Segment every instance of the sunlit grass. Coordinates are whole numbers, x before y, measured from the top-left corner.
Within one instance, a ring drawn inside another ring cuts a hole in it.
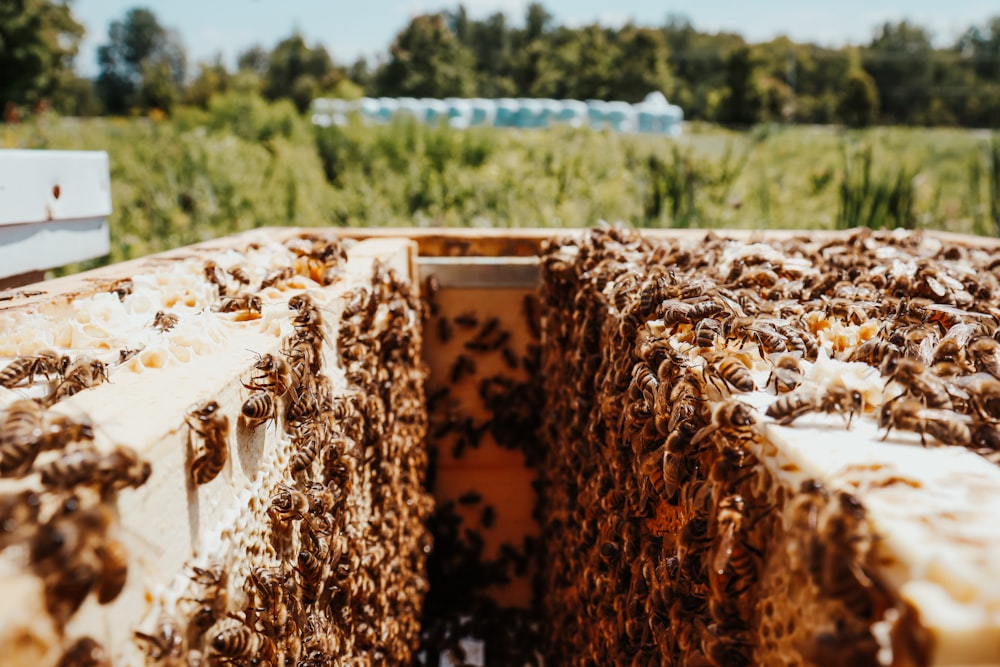
[[[699,123],[678,140],[563,128],[518,131],[481,128],[459,131],[400,122],[384,126],[354,125],[317,131],[286,107],[232,96],[214,101],[208,112],[182,111],[173,120],[40,118],[20,125],[0,126],[0,147],[108,150],[113,187],[112,254],[106,261],[117,261],[254,227],[269,225],[541,227],[589,226],[606,219],[643,227],[832,229],[857,225],[922,227],[983,234],[998,233],[1000,141],[978,132],[950,129],[883,128],[848,132],[834,128],[766,126],[742,134]]]

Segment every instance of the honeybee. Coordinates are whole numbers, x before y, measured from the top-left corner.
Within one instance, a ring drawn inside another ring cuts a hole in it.
[[[645,401],[647,409],[651,410],[655,403],[658,385],[658,380],[646,364],[640,362],[633,367],[632,376],[632,381],[630,385],[630,400],[637,400],[641,398]]]
[[[144,346],[140,346],[140,347],[132,349],[128,348],[124,348],[119,351],[119,364],[125,364],[129,360],[139,353],[144,349]]]
[[[883,405],[879,420],[879,426],[886,429],[883,440],[887,438],[893,428],[914,431],[920,434],[921,444],[926,447],[925,433],[930,435],[945,445],[954,445],[969,446],[971,442],[970,425],[973,421],[971,417],[948,410],[931,408],[926,408],[919,400],[898,398]]]
[[[828,413],[835,412],[846,413],[847,428],[850,428],[855,415],[864,411],[866,404],[862,393],[854,389],[850,389],[840,382],[835,382],[827,386],[822,396],[820,409]]]
[[[168,662],[182,657],[184,646],[184,641],[179,624],[168,613],[164,612],[159,616],[152,634],[137,631],[133,632],[135,639],[145,644],[145,652],[151,660]]]
[[[752,664],[746,657],[747,650],[752,645],[747,641],[738,637],[722,636],[714,624],[705,627],[701,619],[695,618],[695,626],[700,628],[700,647],[701,653],[711,667],[748,667]]]
[[[723,488],[732,489],[737,488],[745,481],[755,474],[753,463],[747,464],[748,455],[746,451],[737,447],[725,447],[720,451],[709,472],[709,479]]]
[[[787,347],[790,351],[800,353],[805,360],[815,361],[818,358],[819,346],[813,336],[809,333],[793,326],[782,324],[775,324],[775,330],[781,335],[785,337]]]
[[[67,416],[46,411],[34,401],[29,399],[14,401],[7,409],[0,424],[0,477],[22,477],[28,472],[40,452],[63,447],[73,442],[94,440],[93,428],[88,420],[75,421]]]
[[[228,575],[226,571],[220,563],[214,563],[206,568],[193,566],[191,579],[204,590],[201,598],[183,598],[198,603],[199,607],[193,616],[189,633],[193,628],[195,640],[200,637],[225,614],[228,602],[228,596],[226,586]]]
[[[45,375],[47,380],[51,380],[52,375],[63,375],[70,362],[70,358],[50,350],[45,350],[33,355],[25,355],[18,357],[0,371],[0,386],[11,388],[16,387],[23,383],[29,385],[33,384],[36,376]]]
[[[903,387],[907,394],[924,399],[928,408],[949,410],[953,409],[953,403],[947,384],[939,378],[928,372],[924,364],[912,358],[902,357],[884,365],[882,373],[890,381],[895,381]]]
[[[664,446],[644,455],[639,469],[644,478],[648,480],[654,490],[662,500],[669,502],[675,495],[679,487],[683,459],[681,455],[670,452],[668,448]]]
[[[481,518],[480,520],[482,528],[489,529],[495,525],[497,514],[495,507],[492,505],[485,505],[481,513]]]
[[[162,333],[166,333],[175,327],[179,322],[179,317],[173,313],[167,313],[161,310],[155,313],[154,318],[150,326]]]
[[[690,305],[685,314],[686,321],[693,323],[698,323],[719,313],[724,309],[723,305],[713,300],[703,300]]]
[[[298,329],[308,329],[322,335],[323,322],[319,307],[314,301],[311,296],[305,293],[301,293],[289,298],[288,305],[290,309],[296,311],[297,315],[293,320],[293,325]]]
[[[764,357],[768,354],[786,352],[788,348],[785,338],[779,334],[775,328],[767,322],[758,322],[752,326],[748,327],[748,331],[752,334],[756,342],[760,356]]]
[[[299,442],[291,456],[290,467],[293,473],[300,473],[309,469],[312,465],[318,455],[320,445],[317,437],[310,437],[303,442]]]
[[[816,539],[821,541],[825,548],[822,559],[816,552],[810,565],[810,573],[826,594],[843,602],[851,612],[859,616],[866,617],[870,614],[872,601],[870,593],[876,586],[875,582],[865,573],[861,564],[872,547],[871,530],[866,521],[864,508],[857,496],[844,492],[838,492],[835,503],[830,505],[824,515],[825,520]]]
[[[131,278],[125,278],[114,281],[109,287],[108,292],[116,294],[120,301],[124,302],[125,297],[133,293],[133,282]]]
[[[319,597],[323,582],[323,575],[326,559],[329,554],[329,548],[322,539],[317,539],[311,549],[303,549],[298,553],[296,570],[299,574],[301,579],[301,589],[303,601],[308,605],[314,604]]]
[[[714,348],[717,341],[721,334],[721,323],[715,318],[707,317],[698,321],[694,328],[695,338],[695,346],[702,348]]]
[[[447,344],[453,337],[453,327],[450,320],[446,317],[439,317],[437,321],[437,328],[438,340],[442,343]]]
[[[752,329],[758,320],[754,317],[750,316],[735,316],[724,319],[722,331],[725,342],[737,341],[741,346],[747,343],[751,343],[756,344],[756,340]]]
[[[281,525],[285,525],[297,519],[304,519],[308,521],[309,499],[307,495],[286,485],[279,485],[279,492],[272,496],[268,512],[272,519]]]
[[[729,356],[713,362],[706,365],[706,379],[719,389],[724,394],[728,394],[727,388],[735,392],[748,393],[754,391],[756,387],[750,371],[745,362],[737,357]]]
[[[243,404],[241,412],[247,423],[249,428],[253,429],[270,420],[276,418],[276,407],[274,399],[270,393],[264,392],[257,392],[250,395]]]
[[[639,313],[645,316],[653,313],[656,308],[668,295],[669,281],[666,276],[655,276],[644,283],[639,291],[639,298],[638,303]],[[617,309],[622,312],[623,308],[620,307]]]
[[[501,355],[508,369],[512,370],[516,370],[519,368],[520,362],[515,352],[509,347],[506,346],[501,349]]]
[[[863,395],[856,390],[849,389],[842,384],[835,383],[828,386],[822,391],[811,388],[797,390],[782,396],[769,406],[765,414],[773,418],[781,425],[788,425],[800,417],[811,412],[839,413],[846,414],[847,427],[850,428],[854,415],[863,411],[865,405]]]
[[[799,390],[780,397],[766,409],[765,415],[774,419],[781,425],[786,425],[790,424],[799,417],[810,412],[819,411],[822,405],[820,394],[813,390]]]
[[[209,401],[188,415],[185,423],[204,441],[203,450],[193,456],[191,466],[192,479],[195,485],[205,484],[215,478],[225,465],[228,458],[228,444],[229,422],[228,417],[219,413],[219,404],[215,401]]]
[[[316,378],[304,378],[302,382],[292,393],[292,397],[285,412],[285,418],[288,423],[298,427],[315,422],[321,413],[330,407],[332,388],[326,377],[320,376]]]
[[[56,667],[111,667],[111,662],[108,653],[100,643],[90,637],[82,637],[75,640],[66,650],[61,657]]]
[[[224,271],[213,261],[209,260],[204,264],[204,274],[207,281],[212,284],[216,285],[218,289],[218,293],[220,297],[225,297],[227,293],[227,282]]]
[[[1000,365],[997,354],[1000,349],[1000,343],[994,338],[984,336],[975,339],[969,345],[967,349],[968,357],[977,372],[987,373],[995,377],[1000,378]]]
[[[30,543],[30,561],[35,571],[45,583],[45,600],[48,611],[60,623],[64,623],[75,613],[89,593],[96,587],[101,604],[109,602],[117,596],[123,586],[127,570],[127,561],[123,547],[107,535],[114,517],[103,503],[81,508],[79,497],[69,496],[35,535]]]
[[[476,314],[472,311],[466,311],[454,317],[453,322],[462,329],[474,329],[479,327],[480,323]]]
[[[886,360],[896,358],[902,354],[902,350],[896,345],[878,337],[873,337],[853,349],[847,360],[850,362],[861,362],[866,363],[877,368],[881,367]]]
[[[326,487],[318,483],[311,483],[308,487],[305,492],[309,500],[309,511],[312,516],[318,516],[331,513],[334,509],[339,501],[343,499],[342,490],[338,489],[336,495]]]
[[[451,368],[449,375],[452,385],[456,384],[466,375],[475,375],[477,368],[475,360],[465,354],[459,354]]]
[[[537,341],[541,339],[541,309],[539,299],[535,294],[529,293],[522,298],[521,309],[521,313],[526,324],[528,332],[532,339]]]
[[[798,492],[790,501],[787,512],[791,519],[792,524],[808,536],[816,535],[820,511],[826,506],[830,496],[824,485],[818,479],[810,478],[802,482],[799,487]]]
[[[86,389],[93,387],[103,381],[108,382],[107,368],[104,362],[86,357],[79,357],[65,372],[64,379],[57,386],[48,401],[49,405],[53,404]]]
[[[770,288],[777,284],[780,279],[778,275],[774,271],[769,268],[758,268],[750,270],[748,266],[741,273],[739,277],[736,281],[736,286],[747,288],[753,287],[760,288]]]
[[[291,371],[295,377],[300,379],[309,374],[318,374],[322,367],[321,345],[322,339],[310,331],[298,331],[290,337],[283,354],[288,358]]]
[[[377,301],[373,298],[369,289],[362,286],[353,289],[345,293],[343,298],[347,302],[341,315],[342,320],[350,320],[355,318],[370,309],[370,304]]]
[[[938,325],[943,332],[949,332],[966,318],[984,320],[992,319],[990,315],[968,311],[951,305],[940,303],[929,303],[920,307],[925,313],[923,319],[925,323]]]
[[[802,383],[804,376],[799,365],[799,360],[796,356],[789,354],[782,354],[773,362],[771,372],[768,378],[767,385],[770,389],[772,386],[777,394],[781,394],[790,392],[797,388]]]
[[[692,445],[696,445],[717,431],[742,439],[752,437],[752,429],[756,419],[753,407],[742,401],[735,399],[727,399],[713,407],[712,422],[697,432],[691,442]]]
[[[251,277],[243,267],[238,266],[234,266],[226,272],[240,285],[249,285],[252,281]]]
[[[742,529],[742,522],[744,515],[745,505],[741,495],[735,494],[720,499],[718,507],[716,535],[719,541],[716,548],[716,553],[712,563],[712,571],[719,575],[723,574],[732,554],[736,536]]]
[[[693,309],[693,305],[675,299],[671,299],[663,302],[660,313],[665,325],[669,327],[675,327],[677,325],[691,322],[690,314]]]
[[[694,375],[685,373],[671,389],[670,394],[670,416],[667,428],[667,433],[672,433],[683,424],[689,433],[697,429],[698,425],[698,419],[704,407],[704,393],[701,385]]]
[[[289,247],[300,258],[296,263],[299,272],[324,285],[329,285],[343,273],[342,265],[346,258],[346,251],[338,240],[324,240],[314,239],[309,247]]]
[[[123,543],[116,539],[106,538],[94,548],[94,554],[100,564],[101,575],[97,583],[97,599],[99,604],[106,604],[116,599],[124,587],[127,579],[128,569],[128,553]]]
[[[692,518],[687,521],[678,538],[676,556],[679,562],[682,573],[689,567],[692,561],[701,563],[703,559],[696,557],[709,548],[713,540],[708,521],[702,514]]]
[[[216,308],[216,312],[225,313],[237,313],[237,319],[241,318],[246,319],[256,319],[261,316],[263,307],[263,301],[259,295],[254,294],[252,295],[247,295],[228,297],[224,298],[220,305]]]
[[[426,277],[423,282],[421,296],[424,302],[426,309],[424,315],[432,317],[438,317],[440,313],[440,306],[438,296],[441,288],[440,281],[437,275],[431,274]]]
[[[269,636],[278,639],[287,635],[286,631],[290,615],[289,604],[296,601],[298,593],[294,580],[289,573],[281,573],[263,568],[253,568],[247,583],[251,588],[260,610],[264,611],[263,622],[265,633]]]
[[[268,391],[277,397],[284,396],[292,382],[291,372],[287,362],[269,353],[259,357],[254,369],[260,373],[252,377],[249,383],[244,382],[243,386],[248,389],[256,391]]]
[[[982,372],[954,379],[955,385],[969,393],[969,405],[978,416],[987,423],[996,424],[1000,419],[1000,379],[992,375]]]
[[[151,473],[150,463],[141,460],[131,448],[119,446],[109,454],[105,455],[92,446],[81,446],[67,451],[61,456],[50,461],[38,469],[42,484],[47,487],[69,490],[78,485],[85,484],[93,484],[100,487],[103,495],[127,487],[138,487],[145,483]]]
[[[216,657],[216,661],[232,664],[240,664],[247,661],[262,662],[268,661],[273,654],[273,643],[257,632],[241,622],[233,620],[220,626],[210,641],[210,646]]]
[[[294,277],[296,273],[293,267],[287,266],[272,271],[265,276],[261,284],[261,289],[275,286],[285,282]]]

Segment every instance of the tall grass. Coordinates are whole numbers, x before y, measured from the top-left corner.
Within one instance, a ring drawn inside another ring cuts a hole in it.
[[[1000,233],[1000,134],[987,141],[972,132],[946,129],[884,128],[846,133],[827,128],[769,126],[741,133],[695,123],[679,140],[565,128],[525,131],[476,128],[460,131],[403,121],[372,127],[355,121],[343,128],[315,129],[288,107],[236,92],[212,100],[207,111],[181,109],[171,120],[129,119],[62,119],[47,115],[19,125],[0,125],[0,147],[107,150],[111,158],[113,208],[111,262],[262,225],[557,227],[595,225],[599,220],[620,221],[638,227],[680,227],[826,229],[857,226],[928,227],[992,234]]]
[[[1000,131],[993,134],[980,150],[969,158],[969,198],[973,205],[974,217],[974,229],[976,233],[990,235],[1000,236]]]
[[[989,196],[989,208],[993,223],[992,234],[1000,236],[1000,133],[993,133],[989,146],[987,179]]]
[[[914,210],[914,179],[917,175],[903,166],[873,171],[874,150],[871,144],[865,143],[859,148],[845,142],[843,148],[843,170],[840,185],[840,196],[836,227],[842,229],[858,226],[873,228],[913,228],[915,223]]]

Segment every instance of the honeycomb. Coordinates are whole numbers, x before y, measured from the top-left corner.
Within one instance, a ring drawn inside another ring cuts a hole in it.
[[[197,247],[147,261],[128,277],[104,280],[100,273],[71,297],[9,306],[0,318],[3,400],[0,452],[1,572],[27,589],[0,611],[10,664],[164,665],[199,664],[267,665],[407,664],[419,641],[419,612],[427,587],[425,560],[432,544],[425,526],[432,506],[423,486],[427,465],[419,298],[410,277],[406,242],[351,243],[327,235],[291,234],[282,241],[263,234],[244,236],[236,247]],[[18,608],[31,608],[36,599],[39,614],[18,618]]]
[[[991,547],[1000,536],[994,521],[998,498],[996,407],[998,379],[995,260],[988,252],[913,233],[858,233],[824,240],[799,237],[765,243],[717,237],[652,241],[634,232],[613,228],[548,242],[542,252],[542,380],[546,399],[541,437],[547,453],[542,469],[542,605],[544,653],[553,664],[770,665],[927,665],[996,660],[997,601]]]

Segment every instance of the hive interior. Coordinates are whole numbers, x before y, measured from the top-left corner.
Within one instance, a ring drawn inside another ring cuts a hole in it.
[[[428,277],[419,302],[401,264],[390,270],[377,258],[388,246],[365,253],[330,236],[262,239],[136,275],[124,297],[104,283],[88,303],[54,301],[8,318],[3,354],[28,356],[44,347],[107,358],[112,383],[128,388],[130,378],[202,364],[249,330],[294,365],[308,362],[290,344],[310,323],[287,304],[304,290],[316,300],[324,327],[315,373],[295,373],[276,424],[246,425],[237,410],[253,394],[258,358],[245,354],[224,372],[230,386],[204,390],[235,408],[228,466],[202,488],[183,488],[201,518],[223,528],[211,544],[191,538],[170,558],[152,559],[128,532],[154,509],[142,500],[169,494],[157,465],[189,469],[201,436],[188,445],[195,399],[165,441],[135,449],[154,464],[149,482],[110,491],[88,480],[70,489],[47,489],[37,510],[25,510],[23,487],[39,488],[33,472],[4,483],[4,569],[36,573],[53,629],[38,632],[33,661],[51,665],[60,655],[103,654],[80,636],[98,637],[115,664],[407,664],[568,664],[805,665],[925,664],[990,654],[977,640],[958,648],[940,620],[953,611],[986,638],[1000,625],[996,590],[969,584],[992,575],[987,555],[998,530],[966,510],[1000,505],[995,422],[1000,415],[995,265],[988,251],[913,233],[794,237],[758,243],[705,236],[655,239],[617,228],[547,240],[540,251],[540,289],[443,289]],[[148,591],[128,585],[108,606],[145,610],[120,629],[99,628],[105,545],[128,544],[131,582],[169,560],[176,575]],[[226,288],[264,296],[261,311],[215,312],[226,297],[203,267],[209,257],[223,268],[248,267],[251,288],[224,273]],[[915,519],[901,509],[917,502],[938,521],[929,531],[961,546],[943,555],[912,538]],[[97,407],[108,385],[99,383],[52,407],[74,416],[109,414]],[[94,578],[79,601],[64,602],[68,583],[54,573],[81,569]],[[203,505],[210,484],[233,490],[239,501],[229,513]],[[63,508],[75,496],[102,537],[78,536],[78,517]],[[177,326],[165,333],[148,326],[159,309],[180,315]],[[40,398],[58,384],[40,381],[4,399]],[[942,500],[939,489],[951,473],[969,493]],[[285,267],[285,285],[261,287],[269,272]],[[51,547],[52,534],[75,536],[74,550]],[[38,467],[84,444],[38,455]],[[113,438],[99,434],[94,441],[105,451]]]
[[[17,355],[1,376],[10,387],[3,425],[4,570],[10,580],[34,582],[36,588],[7,601],[3,612],[5,643],[23,648],[6,657],[15,664],[213,664],[322,665],[366,655],[371,662],[405,664],[418,643],[420,601],[427,586],[424,563],[430,544],[425,525],[432,503],[423,489],[427,466],[418,297],[409,275],[408,242],[363,244],[304,234],[280,242],[263,235],[230,248],[196,249],[153,260],[128,278],[103,283],[73,297],[12,310],[4,319],[6,354]],[[107,452],[115,447],[151,470],[143,476],[120,484]],[[48,445],[21,426],[58,424],[59,429]],[[66,371],[44,361],[62,354],[71,360]],[[59,415],[89,427],[71,433]],[[76,368],[106,368],[106,372],[75,377]],[[20,378],[25,359],[39,372]]]

